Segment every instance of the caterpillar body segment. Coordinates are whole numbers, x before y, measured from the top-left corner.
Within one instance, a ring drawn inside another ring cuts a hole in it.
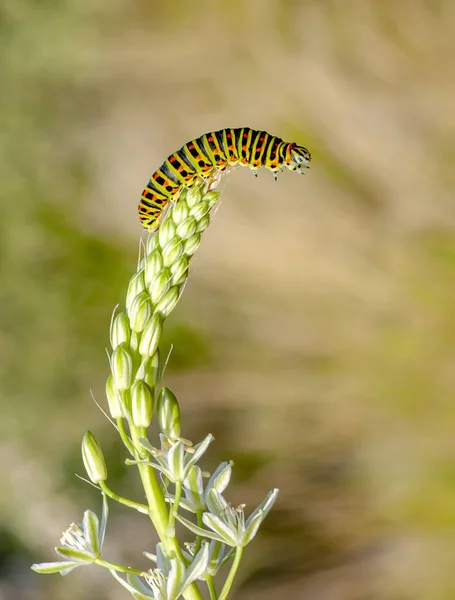
[[[308,149],[293,142],[289,143],[264,131],[260,131],[246,128],[225,129],[207,133],[185,144],[180,150],[169,156],[161,166],[152,176],[142,194],[139,206],[139,218],[145,228],[152,230],[158,227],[161,215],[169,202],[177,200],[182,190],[193,186],[198,179],[207,179],[216,174],[220,175],[231,167],[239,166],[247,166],[256,174],[259,167],[264,167],[276,174],[285,167],[302,175],[309,166],[311,155]]]

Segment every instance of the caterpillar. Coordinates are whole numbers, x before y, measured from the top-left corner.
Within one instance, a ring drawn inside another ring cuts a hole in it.
[[[153,174],[147,186],[143,191],[139,205],[139,219],[146,229],[152,230],[158,227],[160,218],[167,204],[177,200],[183,188],[189,188],[194,185],[198,178],[207,179],[217,171],[224,172],[232,166],[248,166],[256,176],[258,167],[265,167],[273,172],[276,180],[277,172],[285,167],[291,170],[303,174],[303,169],[308,168],[311,160],[311,155],[308,149],[293,142],[289,143],[264,131],[260,131],[246,128],[223,129],[218,131],[207,133],[189,142],[176,152],[168,157],[158,170]]]

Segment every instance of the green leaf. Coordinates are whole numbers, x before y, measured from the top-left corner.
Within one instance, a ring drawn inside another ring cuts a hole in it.
[[[239,542],[237,532],[222,522],[220,518],[210,513],[207,512],[203,514],[202,520],[204,524],[217,533],[220,539],[230,546],[238,546]]]
[[[91,564],[95,561],[97,557],[91,552],[83,550],[77,550],[73,548],[61,547],[55,548],[56,553],[63,557],[68,559],[79,564]]]
[[[34,571],[41,574],[52,574],[65,571],[69,569],[72,570],[77,567],[80,566],[80,562],[60,561],[53,562],[49,562],[33,564],[30,568]]]
[[[206,530],[196,525],[190,521],[186,519],[177,513],[176,512],[175,518],[184,525],[191,531],[197,535],[202,537],[216,540],[224,543],[224,538],[215,533],[211,531]]]
[[[96,514],[89,510],[84,511],[83,524],[84,536],[92,548],[94,553],[99,556],[101,549],[99,543],[99,520]]]

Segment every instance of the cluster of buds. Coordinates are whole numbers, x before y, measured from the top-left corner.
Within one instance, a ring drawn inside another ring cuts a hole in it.
[[[176,305],[187,279],[190,259],[199,245],[202,233],[210,223],[210,212],[219,197],[217,193],[194,187],[171,206],[158,231],[145,242],[138,264],[138,270],[129,283],[125,309],[114,315],[110,330],[111,353],[110,358],[111,373],[105,382],[109,413],[131,457],[126,460],[126,464],[138,466],[148,504],[141,504],[115,494],[107,485],[108,471],[102,448],[91,431],[84,435],[81,454],[89,480],[103,493],[103,508],[101,520],[91,511],[86,511],[82,524],[74,525],[63,535],[62,545],[55,550],[62,560],[32,566],[37,572],[66,574],[78,566],[94,563],[109,569],[115,579],[138,600],[175,600],[181,596],[188,600],[203,600],[196,582],[203,581],[208,585],[211,597],[223,600],[227,597],[240,561],[243,549],[254,537],[277,496],[278,490],[271,491],[260,505],[245,519],[244,505],[234,508],[222,496],[231,478],[232,462],[222,463],[203,485],[205,473],[198,464],[214,439],[210,433],[197,445],[181,437],[180,408],[176,397],[169,389],[161,385],[162,370],[158,348],[165,319]],[[150,517],[161,540],[154,555],[144,551],[145,556],[156,563],[156,567],[146,572],[105,561],[101,556],[107,518],[107,496]],[[175,526],[176,519],[196,537],[184,550],[176,537]],[[216,593],[212,578],[230,561],[231,567],[220,595]],[[153,445],[148,439],[147,430],[155,414],[159,430],[159,444]]]

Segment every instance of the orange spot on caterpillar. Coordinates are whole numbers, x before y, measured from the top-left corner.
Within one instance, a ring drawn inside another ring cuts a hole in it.
[[[195,148],[194,144],[189,144],[188,147],[191,151],[193,149]]]
[[[177,161],[177,158],[175,156],[171,156],[169,160],[172,163]]]
[[[245,140],[246,139],[248,138],[248,134],[246,133],[245,132],[243,136]]]
[[[208,139],[209,142],[213,142],[214,140],[214,139],[211,135]]]

